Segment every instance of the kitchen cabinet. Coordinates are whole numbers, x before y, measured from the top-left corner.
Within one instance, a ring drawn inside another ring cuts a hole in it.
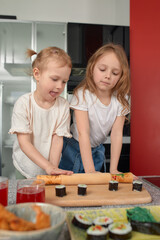
[[[38,52],[45,47],[54,46],[58,46],[66,51],[67,42],[66,44],[66,23],[35,22],[12,20],[0,20],[0,121],[0,175],[6,176],[12,179],[15,178],[15,170],[12,161],[12,148],[14,140],[16,136],[14,135],[9,135],[8,132],[11,126],[11,120],[12,112],[14,104],[18,97],[28,92],[35,90],[36,84],[32,77],[28,74],[30,69],[31,65],[30,59],[26,59],[25,53],[28,47]],[[65,97],[67,96],[66,88],[61,95]]]

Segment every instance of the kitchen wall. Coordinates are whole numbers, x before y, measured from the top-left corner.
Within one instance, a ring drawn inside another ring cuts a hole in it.
[[[16,15],[18,20],[31,20],[65,22],[70,22],[91,23],[99,24],[120,25],[129,26],[129,0],[69,0],[26,0],[0,0],[0,15]]]

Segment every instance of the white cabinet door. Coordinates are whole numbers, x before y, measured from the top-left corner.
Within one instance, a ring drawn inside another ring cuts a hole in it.
[[[65,23],[56,23],[40,22],[36,22],[35,27],[35,50],[38,52],[47,47],[55,46],[60,48],[66,51],[67,53],[67,24]],[[66,86],[63,93],[61,94],[65,99],[67,96],[67,86]],[[33,80],[32,91],[36,87],[35,83]]]

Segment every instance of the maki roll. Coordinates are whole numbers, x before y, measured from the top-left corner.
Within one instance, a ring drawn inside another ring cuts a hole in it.
[[[87,185],[83,184],[78,184],[78,195],[86,195]]]
[[[112,191],[117,191],[118,189],[118,181],[112,180],[110,181],[109,182],[109,190]]]
[[[104,227],[108,227],[109,225],[109,224],[113,223],[113,220],[111,218],[104,216],[99,216],[101,217],[97,217],[97,218],[93,220],[93,224],[95,225],[99,225]]]
[[[127,210],[127,217],[131,224],[133,231],[136,231],[147,234],[151,234],[160,235],[160,222],[157,222],[153,215],[151,213],[149,209],[140,207],[134,207],[136,208],[128,209]]]
[[[105,240],[107,239],[108,229],[103,227],[99,225],[95,225],[90,227],[87,229],[87,240]]]
[[[133,181],[132,187],[132,191],[142,191],[142,182],[141,182],[137,180]]]
[[[55,185],[56,196],[61,197],[65,196],[66,194],[66,189],[65,185],[57,185],[56,187]]]
[[[75,214],[74,218],[72,219],[72,223],[76,226],[83,229],[88,229],[92,224],[92,219],[89,219],[91,218],[84,216],[86,215],[80,214]]]
[[[108,226],[109,232],[109,237],[112,239],[119,240],[123,240],[130,239],[132,235],[132,228],[130,224],[131,223],[114,222],[116,223],[113,223]]]

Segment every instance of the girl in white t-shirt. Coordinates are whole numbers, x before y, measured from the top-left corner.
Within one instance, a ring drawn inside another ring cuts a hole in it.
[[[70,130],[70,114],[68,101],[61,97],[60,95],[63,91],[66,84],[69,78],[72,66],[71,60],[67,53],[61,49],[56,47],[48,47],[39,52],[38,54],[32,50],[27,49],[27,54],[30,58],[36,54],[36,57],[32,64],[32,74],[37,83],[35,91],[21,96],[16,102],[14,106],[12,118],[12,125],[9,133],[17,135],[13,148],[13,162],[15,167],[21,175],[27,178],[34,177],[41,174],[72,174],[72,172],[63,170],[58,168],[63,144],[63,136],[67,137],[71,137]]]
[[[73,138],[68,139],[64,137],[64,142],[61,161],[59,167],[63,169],[71,170],[76,173],[80,172],[84,172],[88,173],[93,172],[100,171],[104,163],[105,157],[105,150],[103,144],[110,133],[111,146],[110,173],[115,174],[119,173],[118,169],[117,169],[122,146],[123,128],[126,116],[130,111],[129,103],[130,85],[129,70],[128,61],[124,49],[119,45],[110,43],[103,46],[95,52],[89,60],[86,71],[86,76],[85,78],[74,91],[74,95],[69,106],[74,110],[73,117],[73,123],[71,126],[71,131]]]

